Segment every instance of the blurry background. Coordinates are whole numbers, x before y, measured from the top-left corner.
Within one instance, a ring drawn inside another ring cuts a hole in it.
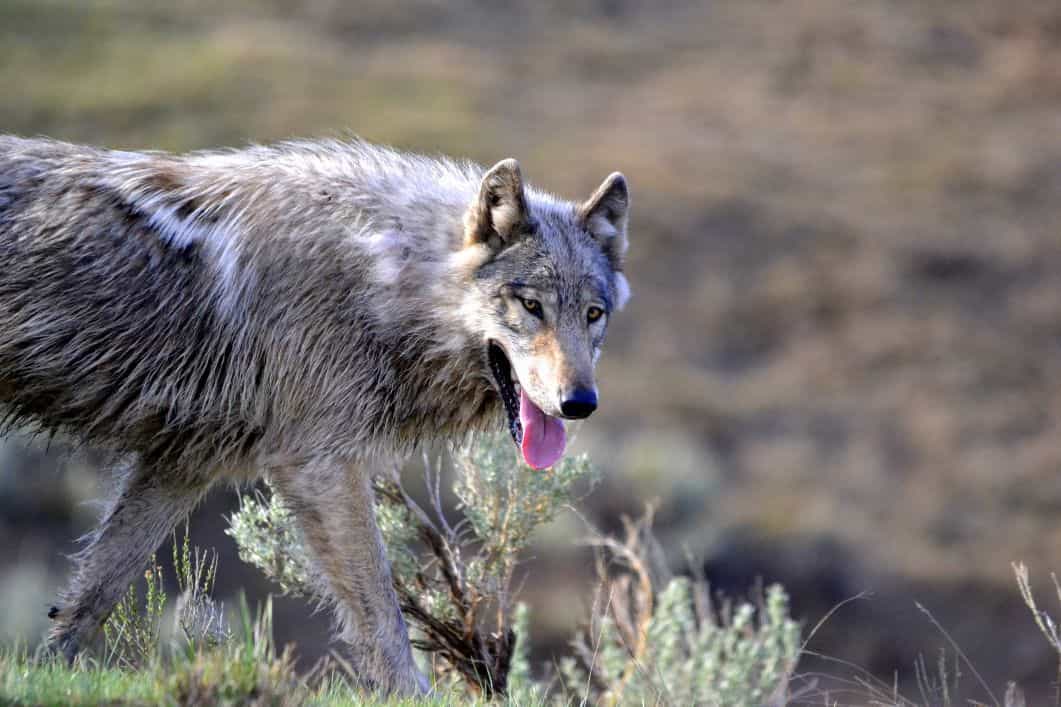
[[[1045,0],[805,0],[518,2],[338,0],[216,2],[0,0],[0,131],[123,147],[181,150],[353,132],[371,140],[488,162],[516,155],[532,183],[573,198],[584,198],[610,170],[624,170],[632,187],[631,305],[614,320],[601,368],[602,407],[577,439],[604,469],[606,480],[586,501],[586,515],[606,529],[658,496],[660,536],[680,567],[684,551],[701,558],[715,587],[742,594],[761,577],[784,582],[794,595],[795,614],[812,625],[838,602],[866,589],[874,595],[843,608],[816,635],[809,648],[909,684],[919,653],[934,661],[944,641],[913,602],[929,607],[999,694],[1015,678],[1035,696],[1048,688],[1056,666],[1013,586],[1010,561],[1026,559],[1039,579],[1061,566],[1061,7]],[[76,535],[91,527],[100,481],[90,454],[67,455],[38,441],[9,438],[0,452],[0,636],[38,641]],[[536,610],[533,639],[543,662],[563,646],[588,600],[585,554],[569,542],[582,531],[573,520],[542,540],[524,590]],[[219,593],[247,585],[256,597],[269,590],[220,533],[235,494],[222,488],[193,519],[193,538],[222,552]],[[290,599],[280,604],[277,631],[309,658],[324,651],[327,620]],[[850,667],[807,661],[804,668],[850,677]],[[985,698],[967,678],[968,695]]]

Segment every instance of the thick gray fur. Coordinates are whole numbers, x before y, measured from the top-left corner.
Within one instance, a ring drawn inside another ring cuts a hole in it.
[[[74,576],[53,613],[52,645],[70,659],[93,638],[119,597],[173,527],[215,482],[270,476],[296,513],[364,682],[381,690],[409,693],[427,689],[415,667],[373,512],[369,470],[431,439],[458,437],[503,422],[502,405],[487,364],[487,341],[504,349],[520,384],[543,411],[557,416],[564,391],[593,386],[593,370],[609,316],[629,294],[622,268],[625,251],[628,196],[623,176],[614,174],[583,204],[563,201],[524,186],[517,163],[506,159],[487,172],[475,165],[412,155],[359,142],[300,142],[185,155],[110,151],[43,140],[0,136],[0,410],[7,425],[29,425],[112,450],[121,460],[121,489],[76,561]],[[595,307],[605,314],[589,323],[586,312]],[[525,304],[532,299],[541,306],[533,315]]]

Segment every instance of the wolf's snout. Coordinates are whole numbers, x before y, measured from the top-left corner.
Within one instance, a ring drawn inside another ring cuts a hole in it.
[[[591,388],[577,388],[565,395],[561,403],[561,412],[565,417],[575,419],[582,419],[587,417],[594,412],[597,407],[597,394],[595,390]]]

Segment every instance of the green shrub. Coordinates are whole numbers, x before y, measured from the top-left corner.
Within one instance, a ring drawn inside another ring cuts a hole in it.
[[[144,572],[145,587],[141,609],[141,596],[136,584],[130,585],[125,595],[118,603],[103,627],[107,661],[126,668],[138,668],[158,658],[161,642],[162,625],[167,599],[163,586],[163,571],[153,557],[150,568]]]
[[[598,535],[591,540],[604,553],[598,562],[599,587],[590,622],[573,642],[574,656],[560,661],[564,687],[568,693],[595,704],[653,704],[737,707],[787,704],[789,683],[801,651],[801,629],[789,616],[788,597],[779,585],[770,586],[757,604],[713,601],[705,580],[670,576],[651,531],[652,509],[636,522],[625,519],[625,541]]]
[[[452,524],[441,509],[441,462],[423,458],[428,501],[426,508],[417,503],[397,480],[376,480],[377,520],[387,547],[399,601],[411,627],[413,645],[422,652],[439,685],[461,684],[473,694],[505,694],[514,688],[526,694],[532,693],[526,647],[516,636],[517,621],[526,622],[526,610],[516,603],[512,588],[519,559],[536,529],[552,520],[560,509],[572,502],[578,489],[592,485],[596,474],[585,456],[567,458],[549,470],[533,471],[522,464],[510,442],[501,434],[479,436],[473,444],[449,447],[455,474],[454,488],[463,519]],[[242,559],[260,568],[290,594],[313,594],[304,546],[289,511],[276,493],[244,496],[227,532],[237,541]]]
[[[181,546],[174,542],[173,563],[180,592],[175,611],[176,626],[191,648],[200,646],[213,647],[227,643],[231,637],[231,631],[224,614],[223,606],[211,597],[216,577],[218,561],[216,551],[206,551],[191,547],[187,525]]]
[[[440,462],[423,461],[429,506],[426,511],[394,480],[377,481],[377,517],[392,564],[396,590],[413,633],[413,641],[434,673],[436,685],[483,695],[508,695],[526,704],[545,701],[547,688],[533,681],[526,635],[529,611],[514,599],[512,588],[520,557],[538,529],[574,500],[577,490],[595,482],[596,474],[584,456],[564,460],[553,469],[535,472],[524,466],[503,434],[481,436],[468,446],[451,448],[461,521],[452,525],[443,513],[440,495]],[[769,587],[759,607],[748,604],[712,606],[705,583],[670,577],[649,565],[660,565],[649,514],[638,523],[628,523],[625,543],[598,535],[592,540],[627,570],[613,578],[601,564],[601,582],[609,594],[574,645],[575,656],[562,661],[562,684],[567,698],[606,703],[630,702],[659,704],[758,705],[784,702],[788,681],[799,654],[800,627],[788,617],[787,597],[780,587]],[[262,569],[289,593],[309,594],[313,592],[305,552],[290,513],[276,494],[245,496],[228,532],[236,539],[242,558]]]

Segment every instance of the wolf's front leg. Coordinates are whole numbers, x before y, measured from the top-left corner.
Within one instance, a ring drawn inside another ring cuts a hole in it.
[[[366,687],[388,693],[427,693],[430,685],[414,664],[406,626],[402,618],[382,538],[375,520],[373,492],[370,475],[347,463],[336,460],[318,460],[305,465],[286,466],[273,472],[271,478],[296,518],[320,572],[324,590],[335,603],[344,639],[349,645],[359,676]]]
[[[51,649],[62,654],[69,661],[96,636],[114,606],[148,564],[149,559],[180,520],[188,515],[202,496],[207,486],[187,483],[172,471],[134,463],[122,478],[120,493],[114,499],[96,531],[91,535],[89,544],[75,556],[76,569],[69,586],[49,615],[53,620],[48,642]]]

